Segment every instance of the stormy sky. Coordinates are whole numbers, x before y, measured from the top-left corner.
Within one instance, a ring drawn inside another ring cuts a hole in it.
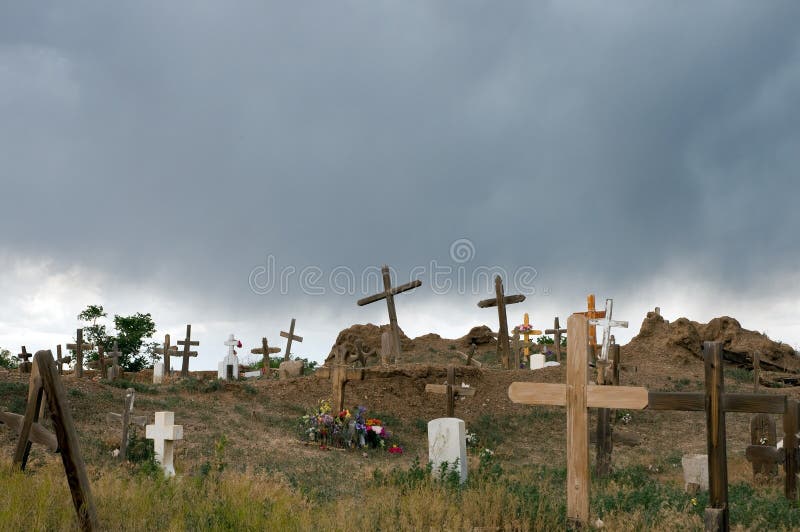
[[[0,346],[11,350],[53,348],[74,338],[78,311],[99,303],[111,314],[152,313],[159,333],[181,337],[188,322],[201,342],[194,368],[215,368],[230,332],[241,338],[248,351],[266,335],[275,346],[293,316],[304,340],[293,352],[322,361],[340,329],[355,323],[386,323],[385,304],[357,307],[354,301],[377,290],[375,267],[391,264],[397,284],[418,277],[424,286],[397,297],[400,326],[411,336],[432,332],[455,338],[481,322],[497,328],[496,312],[475,305],[492,294],[491,275],[503,273],[508,293],[526,293],[527,302],[508,308],[512,327],[526,310],[538,326],[585,308],[585,294],[615,298],[615,317],[632,323],[616,336],[624,341],[637,332],[646,311],[658,305],[668,320],[683,316],[702,321],[724,314],[797,347],[800,343],[797,312],[800,139],[800,6],[798,2],[391,2],[387,1],[251,2],[4,2],[0,8],[0,180],[2,187],[0,258]]]

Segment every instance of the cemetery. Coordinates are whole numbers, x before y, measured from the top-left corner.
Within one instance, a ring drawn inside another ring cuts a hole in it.
[[[338,333],[323,366],[309,367],[295,355],[314,327],[300,316],[272,326],[274,337],[240,338],[232,333],[210,348],[192,339],[191,325],[158,343],[161,361],[138,372],[123,371],[120,346],[93,346],[80,329],[64,337],[64,346],[21,346],[16,367],[0,371],[0,472],[2,523],[12,528],[81,529],[299,529],[303,530],[420,529],[545,530],[590,528],[616,530],[787,530],[800,528],[797,482],[800,361],[791,347],[744,328],[733,318],[721,317],[704,324],[681,318],[668,323],[657,308],[642,319],[618,320],[610,298],[601,306],[592,295],[558,318],[541,316],[523,295],[507,294],[498,276],[493,299],[480,300],[478,307],[496,309],[497,316],[451,340],[432,333],[409,339],[401,328],[403,314],[413,311],[410,296],[398,317],[394,296],[421,286],[419,281],[393,287],[384,266],[384,291],[357,301],[359,306],[386,300],[388,324],[356,324]],[[219,362],[216,372],[191,369],[199,349],[215,349]],[[638,333],[625,345],[616,344],[614,330],[639,326]],[[259,364],[244,366],[245,352]]]

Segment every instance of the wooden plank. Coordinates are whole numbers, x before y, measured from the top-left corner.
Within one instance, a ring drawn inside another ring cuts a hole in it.
[[[668,410],[691,411],[705,411],[705,398],[702,393],[690,392],[656,392],[650,391],[648,395],[648,409],[653,410]]]
[[[760,464],[772,464],[783,463],[785,460],[785,452],[784,448],[778,449],[772,446],[751,445],[746,448],[745,455],[748,461]]]
[[[725,417],[725,412],[722,402],[722,397],[724,393],[724,384],[722,346],[720,342],[705,342],[703,348],[705,356],[705,378],[706,382],[705,401],[708,406],[707,415],[707,446],[709,466],[709,503],[710,507],[721,511],[721,515],[715,518],[721,530],[729,530],[728,492]]]
[[[424,391],[437,394],[443,394],[447,393],[447,385],[435,384],[426,384]],[[454,390],[457,396],[461,396],[470,397],[475,395],[476,389],[472,388],[454,387]]]
[[[587,347],[588,325],[586,317],[573,313],[568,320],[567,388],[567,454],[568,458],[567,473],[567,519],[584,525],[589,522],[589,434],[587,401],[588,368]]]
[[[785,475],[785,497],[791,501],[796,502],[798,497],[797,484],[798,462],[798,441],[797,437],[798,425],[798,416],[800,413],[798,406],[798,401],[794,399],[789,399],[787,405],[787,409],[783,419],[785,459],[784,465]]]
[[[537,383],[520,382],[514,382],[509,386],[508,395],[512,402],[521,404],[536,405],[565,406],[566,402],[567,386],[563,384]]]
[[[422,285],[422,282],[419,280],[414,280],[410,282],[393,288],[391,290],[392,295],[396,295],[404,292],[418,287]]]
[[[29,387],[25,413],[19,431],[19,439],[14,453],[13,463],[23,471],[26,466],[31,446],[30,436],[32,424],[37,423],[43,397],[43,384],[35,356],[29,380]]]
[[[58,443],[55,435],[38,423],[32,423],[29,437],[31,442],[43,445],[53,452],[58,452]],[[18,433],[20,433],[23,425],[24,416],[9,412],[4,412],[0,411],[0,422],[7,425]]]
[[[587,407],[598,408],[629,409],[643,409],[648,407],[649,395],[646,388],[621,386],[599,386],[594,385],[586,387],[587,400],[586,398]],[[509,386],[508,395],[512,402],[533,405],[565,406],[567,402],[567,387],[562,384],[515,382]]]
[[[722,400],[724,411],[729,412],[761,413],[782,414],[786,411],[786,396],[760,394],[738,393],[726,393]]]

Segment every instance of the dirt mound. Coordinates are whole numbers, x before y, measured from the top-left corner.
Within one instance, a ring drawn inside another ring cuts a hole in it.
[[[459,339],[459,342],[463,345],[468,346],[474,343],[477,345],[481,345],[496,342],[496,335],[487,325],[475,326],[464,336]]]
[[[760,353],[761,367],[766,370],[796,373],[800,371],[800,360],[791,346],[770,340],[766,335],[742,328],[741,324],[733,318],[725,316],[713,319],[707,325],[682,318],[667,323],[659,314],[649,312],[643,322],[639,334],[626,345],[623,352],[635,357],[660,358],[665,357],[684,364],[690,363],[692,359],[702,359],[702,344],[706,341],[718,341],[723,343],[724,356],[725,360],[751,370],[753,353]]]

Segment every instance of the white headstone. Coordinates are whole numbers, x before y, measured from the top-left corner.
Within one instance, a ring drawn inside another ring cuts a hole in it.
[[[233,380],[238,380],[239,376],[239,361],[234,348],[239,345],[239,340],[235,339],[234,335],[230,334],[228,338],[224,343],[228,348],[228,353],[223,360],[218,365],[218,378],[221,380],[227,380],[227,366],[233,366]]]
[[[447,462],[449,470],[457,469],[462,483],[467,480],[466,430],[464,421],[457,418],[439,418],[429,421],[428,426],[429,448],[429,460],[432,464],[434,474],[439,474],[442,462]]]
[[[245,378],[256,378],[261,377],[262,373],[260,369],[258,370],[245,372],[244,375]]]
[[[160,384],[163,382],[164,372],[164,362],[158,362],[154,364],[153,375],[153,384]]]
[[[183,439],[183,427],[180,425],[174,425],[174,412],[155,412],[155,424],[146,426],[146,438],[154,440],[155,460],[160,463],[166,477],[171,477],[175,475],[174,462],[174,442]]]
[[[546,358],[544,354],[529,354],[530,362],[530,369],[533,370],[540,369],[545,367]]]
[[[684,476],[685,490],[689,491],[689,485],[694,484],[702,491],[707,491],[709,487],[708,454],[696,454],[694,455],[686,455],[682,457],[682,463]]]

